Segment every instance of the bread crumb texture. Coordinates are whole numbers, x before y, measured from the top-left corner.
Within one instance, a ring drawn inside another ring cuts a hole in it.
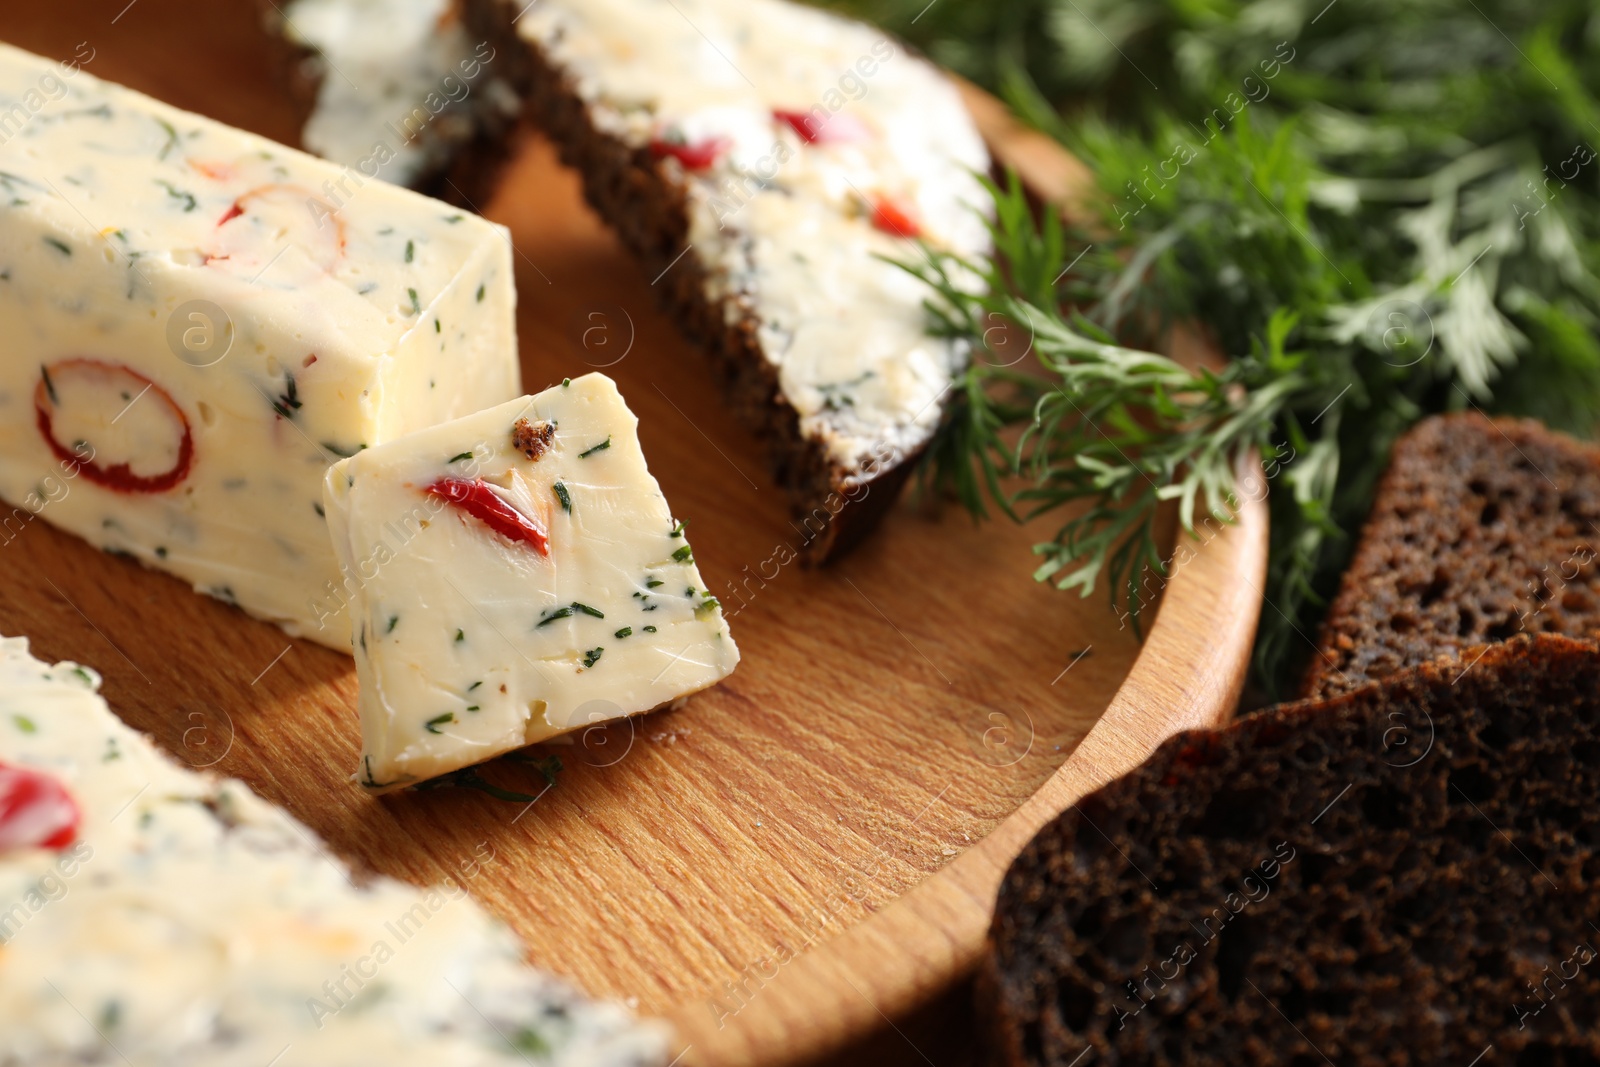
[[[1458,658],[1463,649],[1529,632],[1593,637],[1600,629],[1600,449],[1554,432],[1530,420],[1493,419],[1471,412],[1426,419],[1397,443],[1357,549],[1330,610],[1305,677],[1301,696],[1328,697],[1433,658]]]
[[[1425,664],[1330,700],[1287,705],[1218,731],[1178,734],[1139,769],[1084,799],[1041,833],[1020,855],[1004,879],[978,988],[994,1064],[1470,1064],[1492,1045],[1495,1064],[1575,1064],[1600,1058],[1600,828],[1590,815],[1600,783],[1600,645],[1543,634],[1465,651],[1462,662]]]

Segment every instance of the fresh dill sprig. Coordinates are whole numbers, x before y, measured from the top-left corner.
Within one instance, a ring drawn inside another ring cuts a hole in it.
[[[504,802],[530,804],[536,802],[540,795],[529,794],[501,787],[487,780],[476,767],[467,767],[416,783],[412,788],[417,791],[426,791],[444,788],[458,788],[476,790]],[[544,779],[547,788],[553,787],[563,766],[558,756],[538,757],[514,750],[501,757],[508,762],[518,763],[531,767]]]
[[[1216,371],[1193,371],[1162,355],[1120,345],[1099,325],[1065,308],[1061,284],[1066,243],[1061,222],[1051,211],[1037,224],[1014,174],[1005,188],[986,182],[996,207],[990,226],[998,256],[990,264],[975,264],[933,249],[925,261],[904,264],[937,293],[930,306],[942,332],[981,342],[1001,322],[1021,326],[1028,340],[1029,366],[992,348],[979,352],[958,380],[943,432],[935,446],[930,478],[981,516],[991,502],[1017,522],[1068,508],[1052,539],[1033,547],[1042,560],[1034,577],[1088,597],[1104,580],[1124,617],[1137,627],[1145,598],[1139,589],[1146,576],[1169,570],[1159,548],[1158,508],[1175,499],[1181,528],[1193,536],[1199,521],[1231,522],[1237,505],[1236,483],[1252,450],[1271,460],[1280,454],[1273,437],[1286,405],[1308,390],[1303,355],[1284,349],[1295,319],[1286,313],[1273,318],[1263,343]]]
[[[1281,0],[1017,0],[929,8],[919,0],[830,0],[907,35],[935,58],[1001,94],[1017,113],[1087,161],[1096,178],[1098,214],[1080,232],[1052,236],[1053,220],[1034,223],[1007,190],[994,207],[1003,270],[984,273],[992,292],[979,296],[946,283],[961,276],[952,264],[925,273],[937,292],[936,322],[970,340],[980,356],[960,382],[931,476],[971,505],[987,499],[1013,515],[1083,505],[1044,553],[1043,574],[1083,590],[1103,576],[1125,597],[1132,569],[1148,565],[1150,494],[1194,492],[1194,515],[1209,512],[1226,469],[1219,459],[1248,439],[1268,462],[1272,540],[1254,673],[1264,696],[1290,691],[1397,437],[1427,413],[1467,409],[1534,416],[1559,429],[1591,435],[1600,414],[1600,16],[1583,0],[1342,0],[1337,5]],[[1084,346],[1117,339],[1147,347],[1183,323],[1196,324],[1231,360],[1219,391],[1154,370],[1130,375],[1133,360]],[[1065,395],[1048,401],[1020,368],[981,348],[995,327],[988,315],[1030,320],[1045,339],[1032,370]],[[1203,445],[1222,426],[1233,436],[1211,453]],[[1068,450],[1087,444],[1087,467]]]

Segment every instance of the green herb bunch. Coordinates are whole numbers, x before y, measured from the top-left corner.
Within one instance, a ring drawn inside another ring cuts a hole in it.
[[[1272,694],[1292,680],[1397,436],[1426,413],[1468,408],[1533,415],[1562,430],[1591,434],[1600,404],[1600,9],[1554,0],[1259,0],[1002,0],[981,4],[857,0],[845,6],[906,35],[941,61],[997,91],[1025,118],[1089,162],[1100,190],[1093,216],[1070,230],[1029,208],[1016,187],[993,187],[998,265],[957,264],[937,254],[914,269],[934,286],[940,326],[979,347],[935,456],[933,478],[981,513],[988,502],[1019,518],[1072,505],[1054,540],[1042,545],[1039,577],[1088,594],[1103,578],[1131,609],[1145,568],[1161,569],[1152,517],[1160,500],[1179,499],[1184,523],[1228,509],[1236,462],[1253,447],[1269,462],[1272,549],[1256,657],[1257,679]],[[1195,374],[1131,345],[1153,346],[1175,322],[1197,323],[1232,359],[1218,374]],[[1032,332],[1027,365],[982,348],[1002,318]]]

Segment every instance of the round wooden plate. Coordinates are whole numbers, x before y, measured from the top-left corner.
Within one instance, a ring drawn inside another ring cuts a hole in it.
[[[457,872],[464,857],[494,855],[466,888],[524,937],[537,964],[677,1024],[685,1064],[791,1063],[824,1055],[946,989],[978,956],[1001,872],[1036,829],[1093,787],[1129,768],[1172,731],[1225,720],[1239,694],[1257,616],[1267,546],[1264,506],[1247,502],[1237,524],[1216,530],[1164,587],[1158,616],[1141,645],[1099,594],[1085,601],[1032,583],[1030,545],[1050,533],[902,501],[872,541],[836,566],[811,572],[788,560],[802,538],[765,473],[758,443],[727,418],[706,364],[656,310],[650,283],[593,217],[545,142],[530,142],[485,213],[510,227],[516,247],[523,382],[529,390],[595,368],[614,376],[640,418],[644,450],[678,516],[689,519],[703,573],[726,607],[745,660],[731,680],[687,704],[553,751],[566,765],[553,789],[524,767],[494,767],[492,778],[539,799],[516,805],[460,789],[369,799],[348,781],[356,758],[355,677],[350,659],[301,641],[35,521],[0,538],[0,633],[29,635],[40,657],[77,659],[103,670],[112,707],[183,760],[238,777],[312,826],[335,853],[368,868],[416,882],[437,882]],[[64,0],[0,9],[0,39],[58,58],[87,41],[95,52],[87,71],[292,144],[297,130],[250,5],[147,0]],[[999,158],[1015,163],[1036,190],[1059,199],[1081,185],[1081,170],[1048,141],[1020,132],[994,101],[974,94],[973,107]]]

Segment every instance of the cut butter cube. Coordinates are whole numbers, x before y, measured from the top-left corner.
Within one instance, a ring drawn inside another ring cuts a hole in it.
[[[609,377],[592,373],[544,391],[369,449],[329,469],[323,498],[350,601],[364,749],[356,779],[368,789],[381,790],[424,780],[572,730],[657,708],[720,681],[740,659],[717,600],[706,589],[689,546],[640,450],[636,420]]]
[[[0,384],[0,543],[25,536],[36,517],[165,571],[295,633],[347,650],[350,624],[340,616],[339,573],[321,510],[322,475],[340,457],[509,398],[519,393],[510,244],[501,226],[99,80],[84,72],[0,44],[0,330],[6,337]]]

